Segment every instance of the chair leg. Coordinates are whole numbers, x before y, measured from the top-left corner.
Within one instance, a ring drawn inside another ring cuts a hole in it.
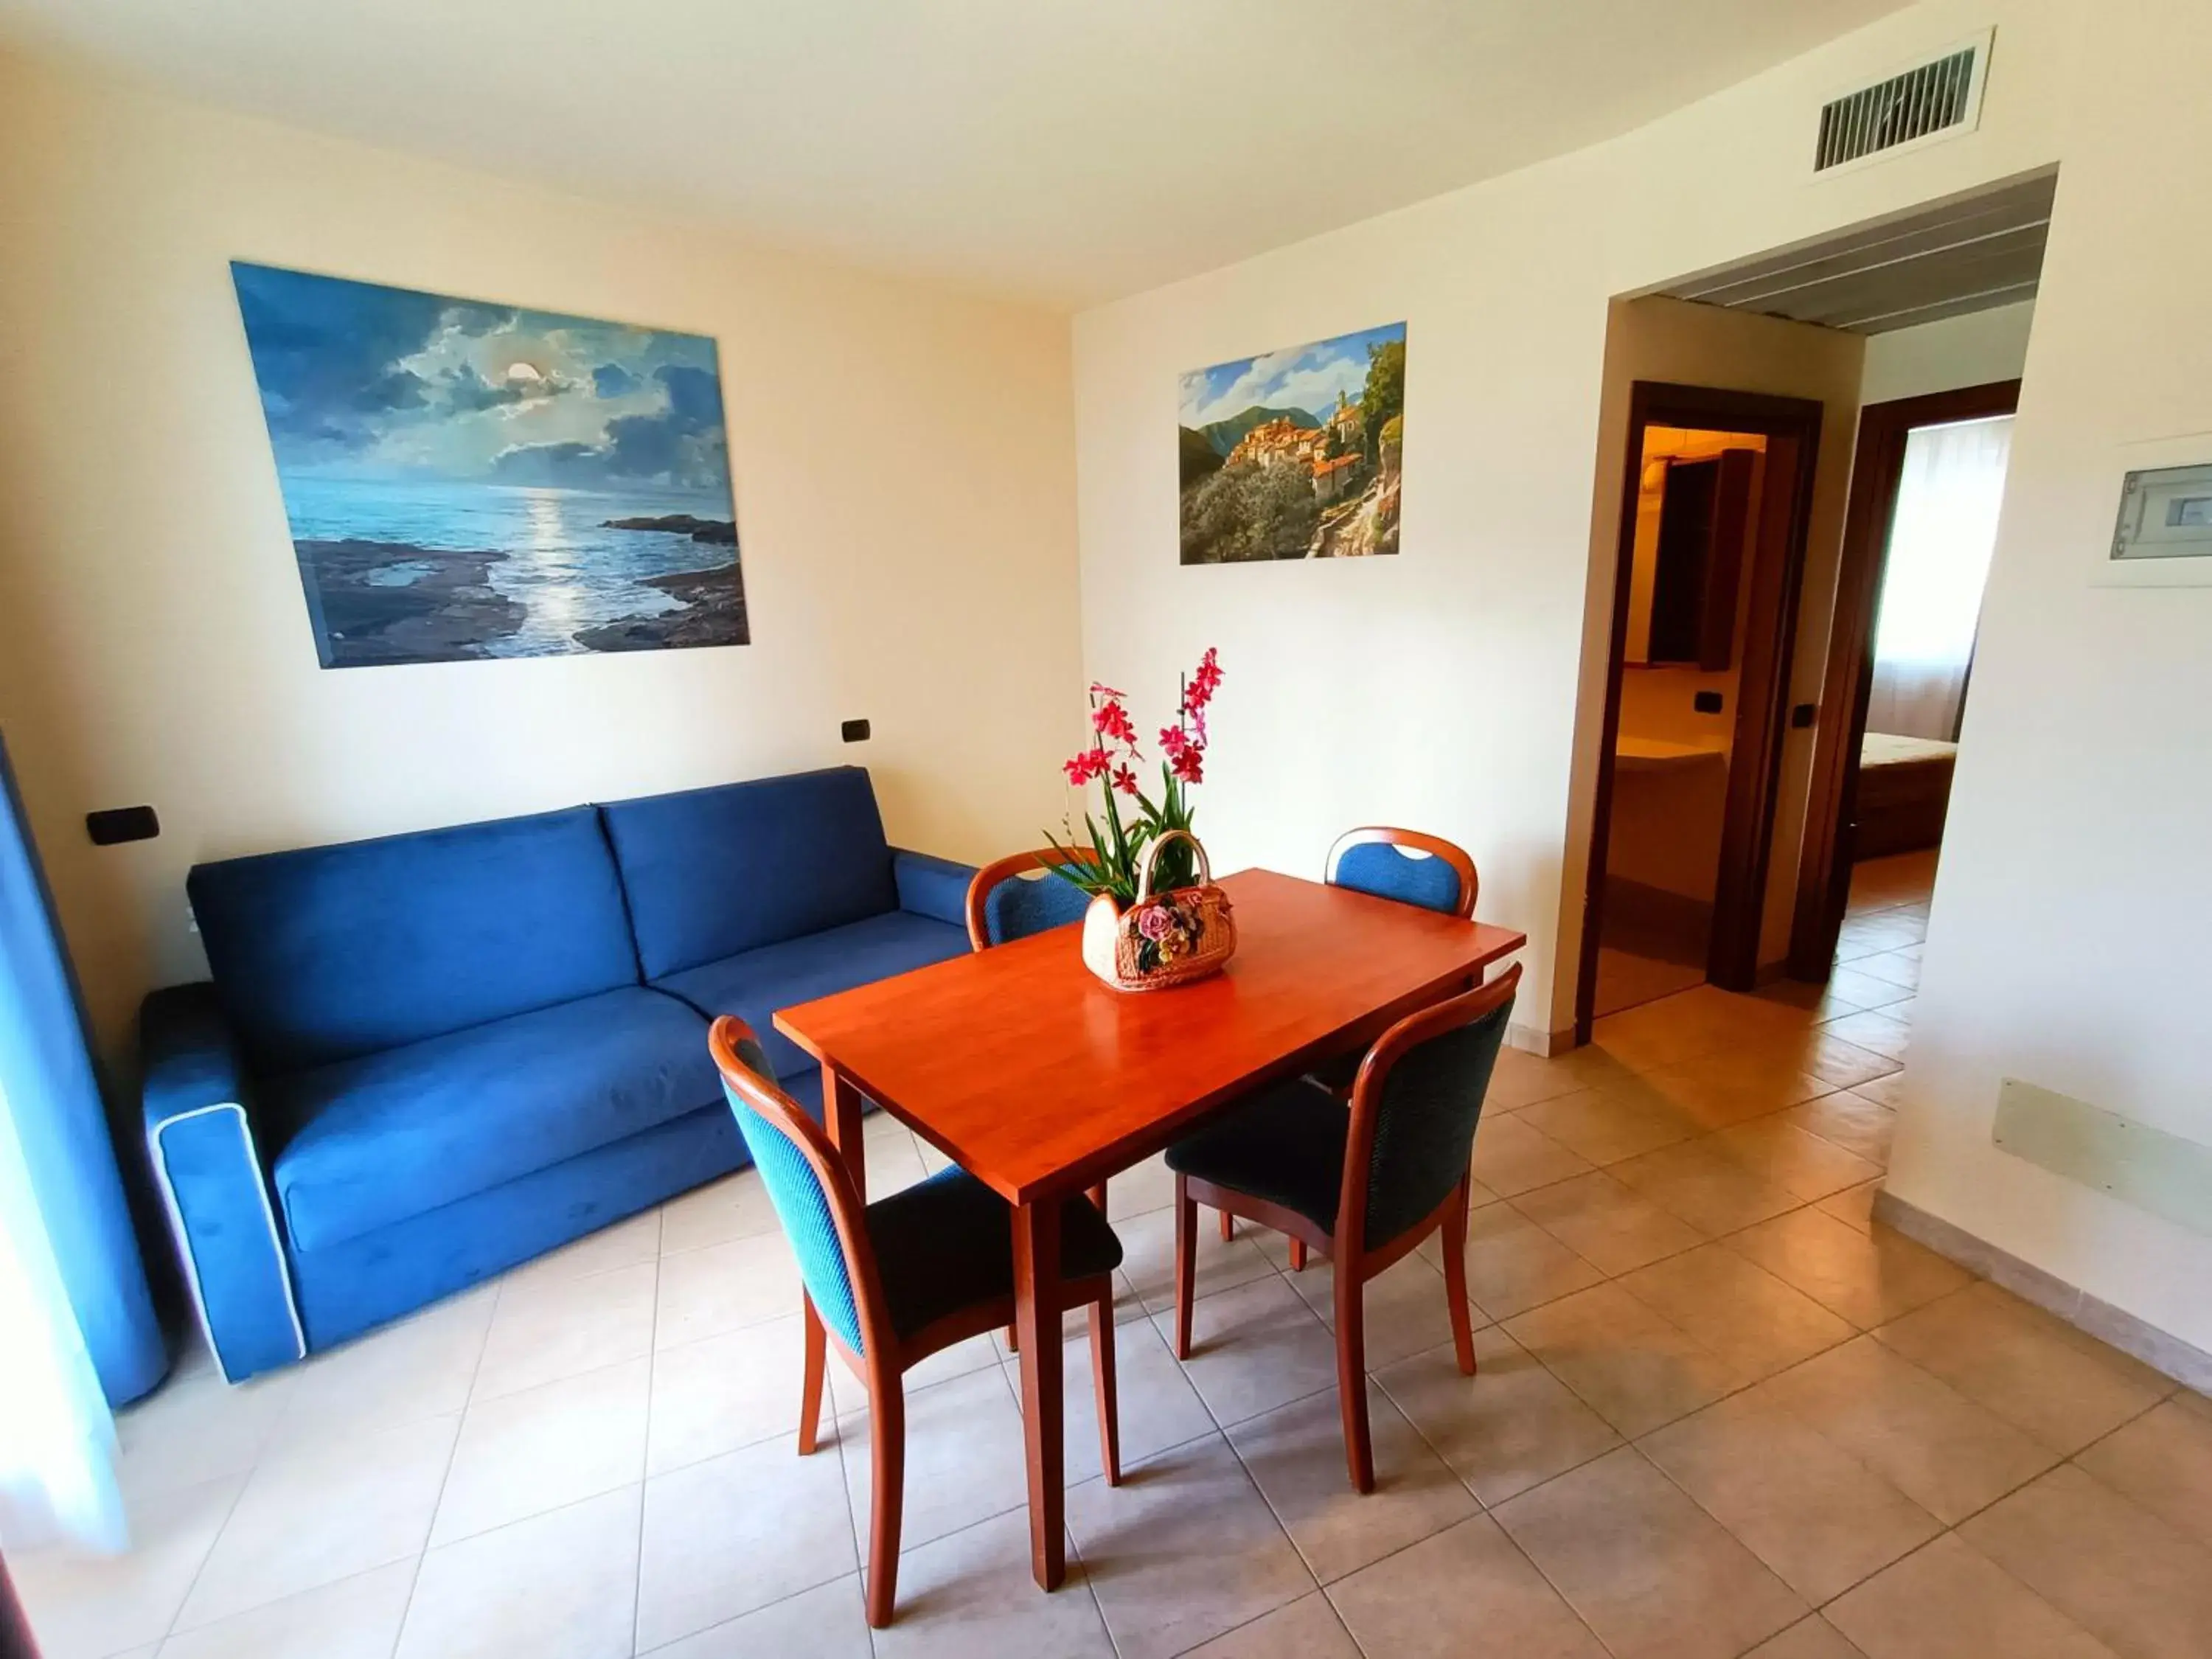
[[[804,1356],[801,1410],[798,1435],[798,1448],[801,1455],[812,1455],[817,1448],[819,1420],[826,1364],[826,1335],[818,1313],[809,1297],[803,1297]]]
[[[1292,1237],[1288,1240],[1289,1264],[1293,1273],[1303,1273],[1307,1264],[1307,1246],[1303,1239]]]
[[[1465,1249],[1469,1218],[1470,1189],[1464,1178],[1454,1194],[1441,1227],[1444,1277],[1449,1305],[1449,1311],[1457,1364],[1463,1376],[1476,1375],[1477,1361],[1474,1348],[1466,1277]]]
[[[1355,1489],[1363,1494],[1373,1492],[1375,1480],[1365,1379],[1364,1329],[1364,1297],[1358,1261],[1340,1255],[1335,1262],[1334,1298],[1340,1403],[1349,1474]]]
[[[1176,1237],[1175,1257],[1176,1292],[1175,1355],[1180,1361],[1189,1357],[1191,1344],[1192,1304],[1194,1291],[1197,1205],[1188,1195],[1186,1177],[1177,1175],[1176,1185]]]
[[[902,1510],[905,1439],[902,1382],[895,1376],[879,1388],[872,1382],[870,1403],[872,1455],[872,1519],[866,1615],[870,1626],[881,1629],[890,1625],[895,1607]]]
[[[1018,1328],[1016,1325],[1011,1324],[1005,1328],[1004,1336],[1009,1352],[1018,1354],[1019,1351]]]
[[[1107,1485],[1113,1486],[1121,1484],[1115,1326],[1110,1290],[1089,1308],[1090,1339],[1092,1352],[1097,1412],[1100,1433],[1102,1467]]]
[[[1234,1218],[1225,1209],[1218,1213],[1218,1224],[1220,1239],[1225,1243],[1232,1242],[1235,1235]]]

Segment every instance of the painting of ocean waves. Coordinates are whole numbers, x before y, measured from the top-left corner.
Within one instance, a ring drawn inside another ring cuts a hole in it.
[[[235,263],[234,272],[317,649],[325,668],[747,643],[749,639],[714,343],[703,338]]]

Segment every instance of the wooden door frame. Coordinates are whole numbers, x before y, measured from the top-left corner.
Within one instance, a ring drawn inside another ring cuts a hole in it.
[[[2016,412],[2021,381],[2015,379],[1864,406],[1860,415],[1806,818],[1807,832],[1798,881],[1789,964],[1791,977],[1819,983],[1828,979],[1849,896],[1858,769],[1870,699],[1875,627],[1909,433],[1916,428],[2008,415]]]
[[[1713,982],[1749,990],[1756,979],[1760,927],[1787,715],[1790,668],[1825,409],[1818,400],[1640,380],[1631,386],[1598,769],[1593,810],[1575,1012],[1575,1041],[1587,1043],[1592,1033],[1613,792],[1644,433],[1653,424],[1753,434],[1796,442],[1799,458],[1790,489],[1779,489],[1771,466],[1762,489],[1758,548],[1767,545],[1770,522],[1781,528],[1782,560],[1753,558],[1749,617],[1741,661],[1708,973]]]

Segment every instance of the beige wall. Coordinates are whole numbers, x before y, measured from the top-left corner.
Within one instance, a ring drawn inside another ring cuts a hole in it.
[[[1079,714],[1066,321],[755,249],[725,235],[0,60],[0,710],[71,941],[102,1031],[112,1041],[143,988],[201,971],[181,884],[194,860],[856,760],[872,768],[895,840],[970,859],[1031,843],[1062,807],[1057,767]],[[746,647],[328,672],[319,670],[226,263],[233,257],[701,332],[719,339],[754,643]],[[144,801],[161,813],[160,840],[99,851],[83,839],[86,810]],[[842,746],[836,724],[848,715],[872,720],[872,744]]]
[[[1086,663],[1119,684],[1155,688],[1196,645],[1218,641],[1229,666],[1201,821],[1224,861],[1311,870],[1334,830],[1370,817],[1413,823],[1465,842],[1483,866],[1486,916],[1530,932],[1522,1037],[1565,1003],[1577,830],[1569,804],[1596,763],[1591,723],[1575,720],[1590,590],[1594,494],[1619,487],[1599,458],[1608,300],[2064,161],[1930,936],[1893,1183],[1899,1194],[2169,1331],[2212,1347],[2212,1242],[2007,1157],[1989,1138],[1998,1078],[2020,1074],[2212,1144],[2212,1025],[2202,1013],[2212,867],[2203,851],[2212,802],[2212,589],[2097,589],[2087,572],[2109,537],[2124,443],[2212,428],[2212,336],[2201,326],[2206,229],[2175,204],[2200,197],[2212,117],[2193,80],[2212,46],[2212,15],[2191,0],[2142,0],[2096,12],[2055,0],[1929,1],[1616,142],[1079,316],[1075,331],[1079,513]],[[1402,555],[1359,564],[1182,568],[1177,562],[1173,419],[1180,371],[1400,317],[1410,332]],[[1996,64],[1978,131],[1814,182],[1804,168],[1819,102],[1996,22]],[[1818,662],[1801,653],[1796,696],[1816,696]]]
[[[2032,301],[1869,337],[1867,346],[1861,401],[1868,404],[2020,378],[2025,363],[2035,306]]]

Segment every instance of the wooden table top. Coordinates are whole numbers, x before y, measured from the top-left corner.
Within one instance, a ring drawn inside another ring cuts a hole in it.
[[[1237,1093],[1377,1035],[1382,1027],[1522,946],[1524,934],[1271,872],[1249,871],[1224,878],[1239,933],[1238,951],[1222,975],[1178,989],[1121,994],[1097,981],[1081,962],[1075,927],[1062,927],[787,1009],[775,1015],[775,1027],[1012,1202],[1083,1188],[1152,1153],[1191,1120]]]

